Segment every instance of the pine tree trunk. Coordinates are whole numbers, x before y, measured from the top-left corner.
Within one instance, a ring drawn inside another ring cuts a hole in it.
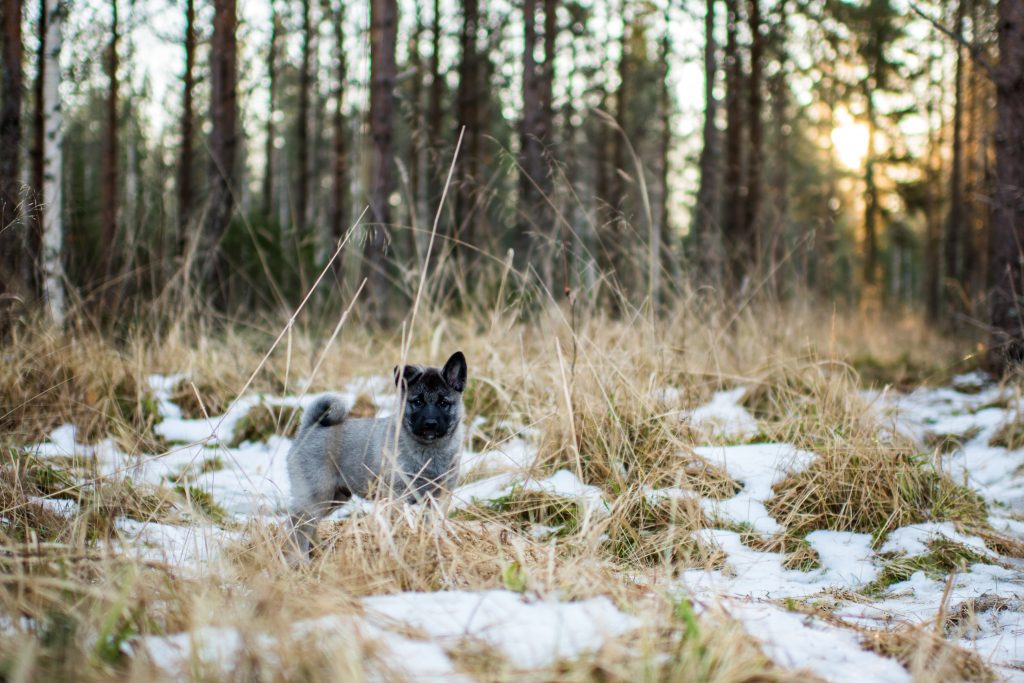
[[[992,292],[990,300],[992,329],[990,359],[995,370],[1006,372],[1024,362],[1024,253],[1021,246],[1024,242],[1024,3],[1020,0],[1000,0],[998,4],[998,38],[1000,61],[995,69],[996,105],[996,174],[997,184],[991,227],[991,262]]]
[[[344,109],[345,88],[347,77],[347,66],[344,42],[344,4],[334,10],[333,23],[335,38],[335,58],[336,80],[335,106],[333,113],[333,123],[332,198],[330,218],[331,236],[336,241],[342,238],[347,227],[346,223],[348,179],[347,154],[347,130]]]
[[[513,244],[516,256],[515,261],[517,268],[525,268],[530,262],[531,241],[530,232],[541,227],[535,224],[540,198],[535,186],[542,182],[543,170],[542,149],[540,139],[542,132],[542,78],[535,60],[538,38],[536,27],[536,0],[523,0],[524,39],[523,62],[523,111],[520,132],[520,205],[518,226]]]
[[[939,215],[939,187],[942,175],[941,161],[942,135],[945,125],[942,116],[944,100],[942,84],[933,78],[929,83],[931,91],[937,94],[929,98],[927,106],[928,136],[928,146],[926,162],[925,177],[928,187],[924,210],[926,228],[924,281],[926,313],[930,321],[937,322],[941,316],[942,228],[941,219]],[[928,72],[934,71],[936,58],[932,57],[928,62]],[[931,124],[937,112],[940,124],[936,127]]]
[[[119,60],[118,49],[120,34],[118,7],[119,0],[111,0],[111,13],[110,35],[105,62],[108,85],[105,107],[105,131],[103,155],[102,210],[101,220],[103,245],[105,251],[104,280],[110,280],[119,266],[119,246],[117,241],[118,204],[117,197],[118,177],[119,173],[118,154],[119,150],[118,131]]]
[[[62,36],[64,16],[67,6],[62,0],[46,0],[45,9],[47,15],[43,83],[43,103],[45,134],[43,144],[42,225],[41,265],[44,295],[50,318],[57,327],[63,325],[65,314],[63,252],[64,231],[63,227],[62,168],[63,121],[60,97]]]
[[[952,307],[946,312],[952,315],[954,302],[960,298],[961,291],[957,291],[963,283],[965,273],[962,269],[965,243],[965,205],[963,175],[963,97],[965,56],[963,47],[956,45],[957,53],[954,93],[954,102],[952,136],[952,151],[950,179],[949,213],[947,217],[944,253],[945,273],[947,288],[951,290],[951,296],[945,297]],[[959,0],[957,5],[955,30],[958,35],[962,34],[965,20],[965,0]]]
[[[278,42],[281,29],[281,20],[278,12],[276,0],[271,0],[271,23],[267,57],[268,99],[268,109],[265,130],[265,152],[262,194],[262,213],[268,219],[273,216],[274,206],[274,195],[275,185],[274,181],[276,149],[275,145],[276,129],[274,117],[277,104],[277,66]]]
[[[867,106],[868,135],[869,139],[867,157],[865,161],[865,231],[862,279],[868,295],[873,296],[878,293],[873,290],[877,282],[878,260],[878,245],[877,241],[879,204],[878,190],[875,175],[877,127],[872,86],[867,84],[865,95]]]
[[[305,235],[308,218],[310,168],[309,153],[310,100],[311,78],[311,54],[313,39],[310,0],[302,0],[301,10],[302,18],[302,35],[301,64],[299,76],[299,92],[298,113],[296,121],[297,177],[294,227],[299,236]]]
[[[408,243],[410,254],[415,256],[418,266],[423,267],[422,259],[425,252],[425,244],[421,230],[425,221],[421,212],[421,160],[424,154],[425,118],[423,114],[423,82],[425,71],[420,47],[425,29],[418,4],[415,11],[415,20],[414,29],[410,37],[408,58],[409,63],[407,68],[412,71],[412,78],[410,98],[411,108],[409,120],[410,130],[408,137],[409,176],[408,181],[409,204],[408,209],[409,220]]]
[[[722,195],[728,198],[724,206],[722,230],[724,248],[728,257],[728,269],[727,276],[732,290],[741,287],[746,275],[753,247],[743,238],[743,224],[747,189],[745,185],[743,163],[744,123],[742,117],[743,72],[739,52],[737,35],[740,19],[738,4],[739,0],[726,0],[727,20],[727,39],[725,51],[726,99],[725,168]]]
[[[658,308],[661,303],[661,274],[664,243],[668,234],[669,152],[671,145],[671,101],[669,93],[669,68],[670,50],[669,29],[670,23],[669,6],[667,3],[664,15],[664,30],[660,39],[660,60],[662,68],[658,94],[659,120],[660,125],[659,146],[657,161],[658,203],[656,215],[652,219],[649,239],[648,294],[652,306]]]
[[[22,0],[5,0],[0,7],[0,29],[2,33],[2,63],[0,67],[0,150],[5,150],[0,156],[0,294],[24,298],[29,292],[24,277],[26,244],[23,223],[20,216],[20,169],[19,162],[22,128],[23,47],[22,42]]]
[[[704,87],[705,107],[702,138],[703,144],[699,160],[700,182],[693,219],[694,231],[693,247],[696,251],[695,260],[699,283],[717,287],[721,281],[721,272],[719,224],[719,154],[719,133],[716,121],[718,104],[714,91],[717,72],[717,47],[714,36],[716,0],[706,0],[705,6]]]
[[[197,37],[195,23],[195,7],[194,0],[185,0],[185,32],[184,36],[185,58],[185,67],[183,77],[183,94],[181,118],[181,144],[178,174],[178,254],[184,254],[188,238],[188,233],[194,204],[193,191],[194,118],[195,64]]]
[[[210,182],[209,205],[201,255],[205,259],[203,278],[207,285],[214,288],[214,302],[223,305],[226,301],[227,289],[226,275],[223,258],[219,255],[220,244],[230,224],[236,200],[236,163],[238,141],[237,120],[237,21],[235,0],[214,0],[214,23],[211,43],[210,116],[212,125],[209,142],[210,160]]]
[[[764,50],[764,36],[761,30],[762,23],[759,0],[749,0],[749,11],[748,22],[752,40],[750,50],[750,71],[747,86],[747,98],[748,158],[746,174],[747,195],[744,204],[742,242],[753,246],[753,253],[748,254],[747,268],[760,269],[766,246],[761,224],[761,210],[763,175],[763,150],[764,144],[762,74]]]
[[[789,92],[787,80],[789,75],[786,42],[788,38],[788,9],[786,1],[781,0],[776,7],[777,18],[771,31],[778,68],[770,80],[772,116],[775,140],[775,161],[771,193],[773,198],[770,222],[766,221],[764,213],[760,224],[763,231],[769,231],[765,253],[769,260],[767,272],[774,273],[772,280],[776,293],[781,294],[787,292],[788,282],[787,274],[792,273],[794,269],[781,267],[786,257],[789,210],[788,193],[790,153],[790,123],[788,119]],[[800,249],[799,273],[794,276],[806,278],[809,268],[808,260],[811,256],[805,244]]]
[[[428,116],[428,175],[427,200],[432,213],[436,211],[442,190],[441,185],[442,174],[441,163],[441,151],[443,147],[443,115],[442,102],[444,94],[444,85],[440,69],[440,55],[441,27],[440,0],[434,0],[431,33],[431,50],[430,67],[431,81],[429,93]]]
[[[371,0],[371,57],[370,132],[372,137],[370,211],[371,222],[364,249],[363,276],[368,279],[367,286],[372,306],[378,320],[384,320],[387,314],[386,303],[389,299],[387,291],[386,254],[390,216],[389,200],[394,188],[393,150],[394,89],[397,75],[396,54],[398,8],[396,0]]]
[[[460,168],[455,205],[455,247],[460,267],[465,271],[472,257],[472,250],[466,247],[480,246],[479,241],[480,210],[476,207],[483,133],[479,112],[482,105],[481,78],[476,36],[479,19],[478,0],[462,0],[463,20],[460,32],[461,52],[457,98],[456,137],[460,128],[465,127],[459,162]],[[467,246],[459,245],[460,240]]]

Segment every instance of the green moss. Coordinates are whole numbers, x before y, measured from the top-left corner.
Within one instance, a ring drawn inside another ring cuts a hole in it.
[[[962,366],[952,368],[946,363],[934,361],[931,362],[913,358],[908,351],[897,356],[883,358],[871,355],[856,356],[850,360],[850,365],[856,370],[861,384],[866,387],[874,387],[893,386],[900,390],[909,390],[922,385],[948,382],[954,371],[961,372],[968,368]]]
[[[989,444],[994,447],[1002,447],[1011,450],[1015,450],[1024,447],[1024,417],[1017,414],[1009,421],[1004,423],[991,438]]]
[[[292,406],[275,406],[264,403],[260,403],[250,409],[246,415],[240,419],[235,428],[229,447],[234,448],[246,442],[265,442],[271,435],[278,434],[291,438],[297,432],[300,421],[299,409]]]
[[[926,433],[923,438],[924,444],[929,450],[937,451],[943,454],[951,453],[961,449],[969,441],[977,436],[981,431],[980,427],[975,426],[960,434],[937,434],[930,432]]]
[[[196,480],[200,475],[221,470],[225,468],[225,463],[219,455],[210,456],[197,463],[189,463],[183,466],[177,474],[169,475],[164,476],[164,480],[172,484],[185,484]]]
[[[216,503],[212,495],[208,492],[193,486],[188,486],[178,485],[174,490],[191,505],[192,509],[196,510],[209,520],[216,523],[221,523],[227,518],[227,514],[223,507]]]
[[[506,495],[457,512],[457,516],[473,518],[493,518],[498,515],[503,522],[510,523],[524,531],[528,531],[532,525],[541,525],[558,528],[557,535],[562,536],[571,535],[579,529],[585,512],[583,505],[574,499],[561,497],[544,491],[527,490],[517,484]]]
[[[991,559],[964,545],[945,538],[937,538],[928,543],[929,551],[923,554],[910,556],[902,555],[893,557],[886,563],[876,579],[864,587],[863,591],[866,595],[877,596],[882,594],[892,585],[907,580],[916,572],[922,571],[932,580],[942,580],[952,572],[964,571],[969,565],[976,563],[991,562]]]

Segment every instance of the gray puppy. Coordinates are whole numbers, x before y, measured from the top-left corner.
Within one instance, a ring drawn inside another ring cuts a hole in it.
[[[323,396],[307,408],[287,462],[292,494],[290,514],[294,544],[305,558],[316,543],[316,522],[353,496],[397,495],[416,502],[449,491],[455,484],[464,437],[462,397],[467,377],[467,365],[463,353],[457,352],[440,368],[409,365],[395,369],[395,380],[401,391],[401,415],[381,418],[347,418],[348,409],[338,396]]]

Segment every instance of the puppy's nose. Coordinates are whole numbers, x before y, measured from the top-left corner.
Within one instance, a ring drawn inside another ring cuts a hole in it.
[[[438,419],[429,418],[431,419],[425,419],[423,425],[427,428],[436,428],[438,424]]]

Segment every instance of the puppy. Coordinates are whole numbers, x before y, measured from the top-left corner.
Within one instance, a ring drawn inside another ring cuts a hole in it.
[[[401,392],[401,415],[378,418],[347,418],[348,409],[339,397],[330,395],[320,398],[305,411],[301,426],[287,459],[292,496],[290,512],[293,541],[302,557],[307,557],[315,544],[317,522],[350,497],[399,496],[415,502],[450,491],[456,482],[464,437],[462,397],[467,378],[467,362],[462,352],[455,352],[441,368],[408,365],[395,369],[395,381]]]

